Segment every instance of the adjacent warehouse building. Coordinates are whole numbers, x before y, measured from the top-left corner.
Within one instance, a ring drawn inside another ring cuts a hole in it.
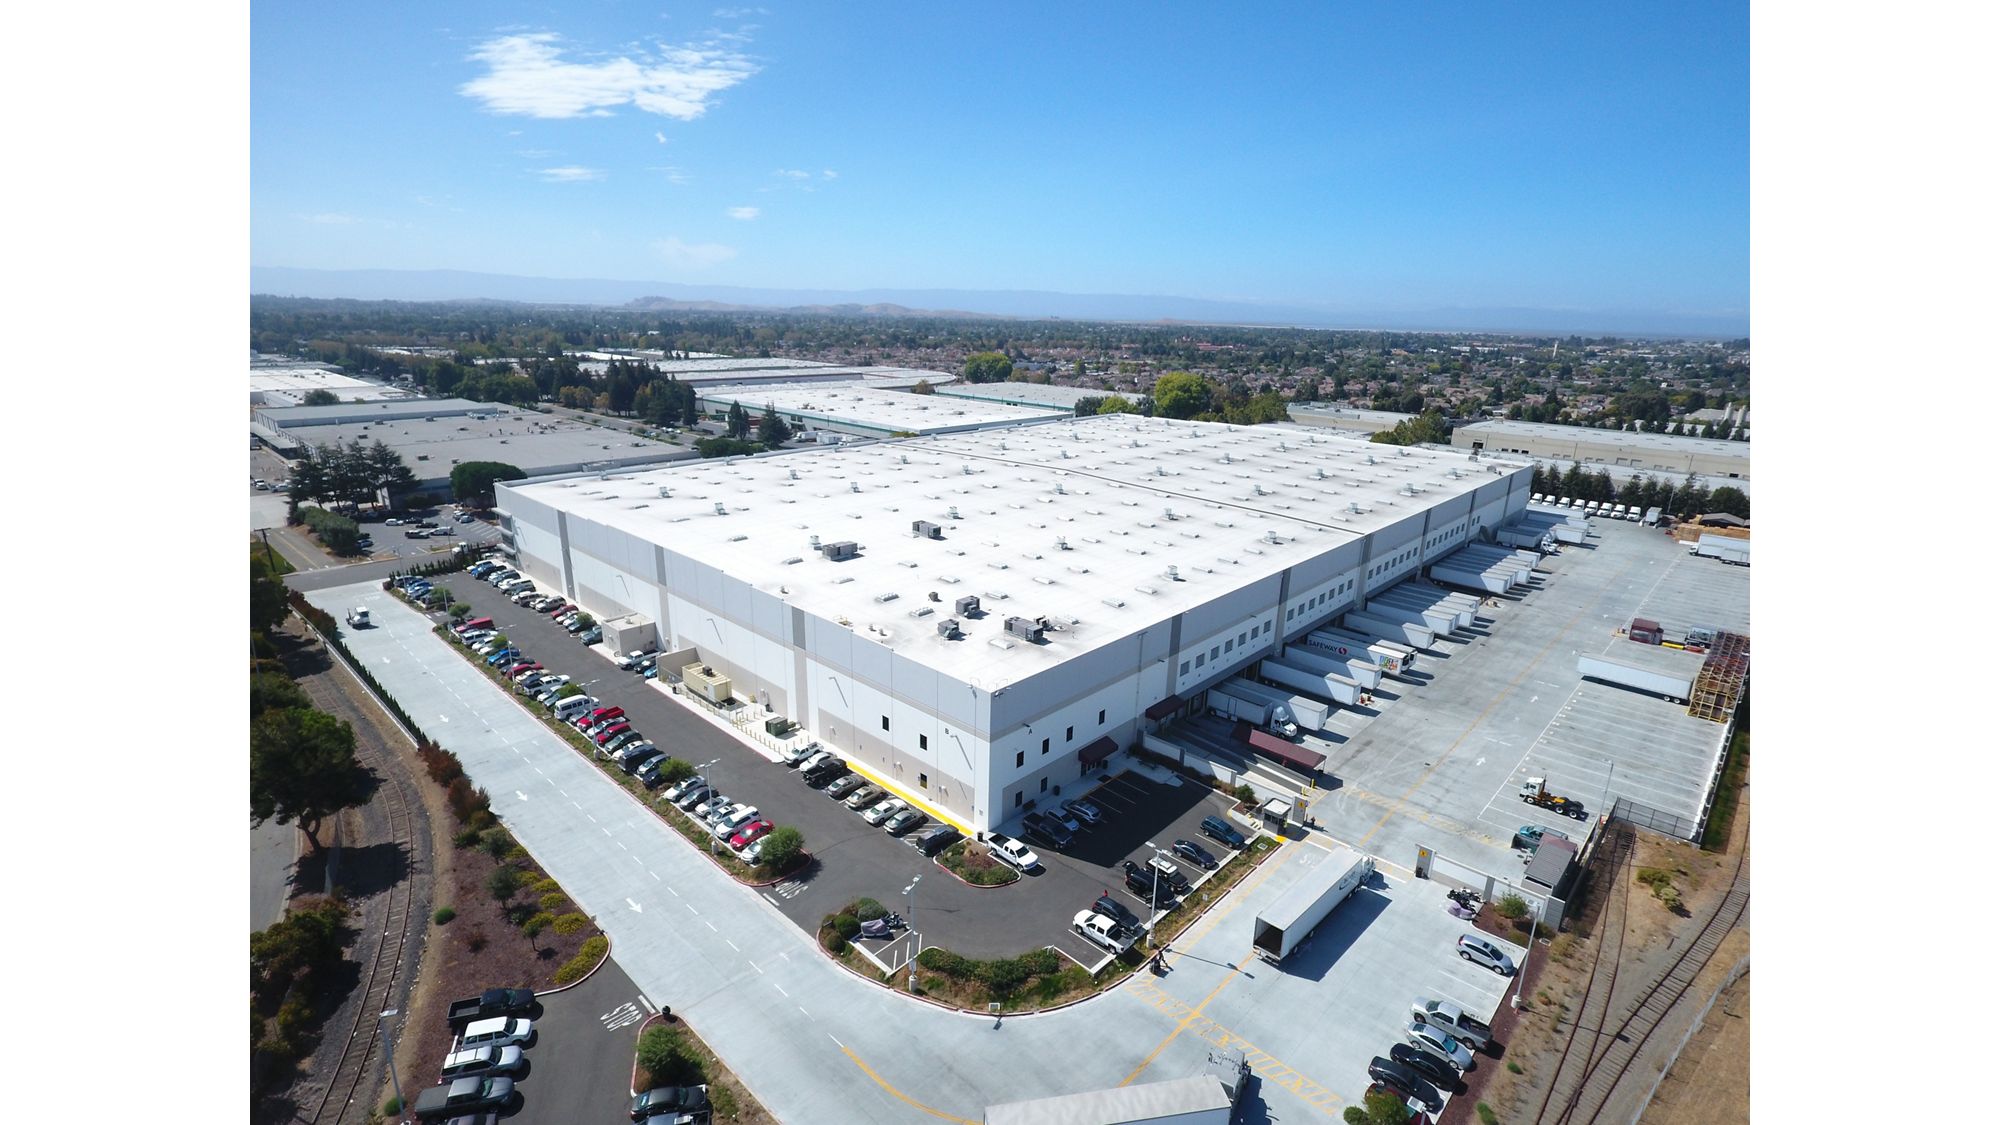
[[[312,391],[323,390],[335,394],[343,402],[383,401],[410,397],[411,392],[404,388],[356,378],[323,366],[285,358],[253,355],[250,368],[250,406],[297,406]]]
[[[628,615],[668,653],[663,669],[704,666],[720,697],[763,704],[806,727],[860,770],[931,813],[987,831],[1075,782],[1153,723],[1189,707],[1205,689],[1522,512],[1530,499],[1530,469],[1438,450],[1392,449],[1289,427],[1242,427],[1118,415],[814,452],[699,462],[592,478],[501,485],[504,540],[526,574],[606,619]]]
[[[882,438],[900,434],[930,435],[1051,421],[1072,416],[1072,411],[1053,407],[1026,407],[910,393],[849,382],[841,383],[697,386],[696,392],[701,409],[711,412],[722,412],[737,403],[755,419],[767,405],[794,427],[864,437]]]
[[[1684,476],[1690,472],[1705,476],[1747,480],[1750,475],[1750,443],[1744,442],[1506,420],[1495,420],[1459,426],[1453,430],[1452,445],[1463,448],[1522,454],[1546,461],[1577,462]]]
[[[1324,427],[1368,434],[1390,430],[1402,422],[1412,420],[1416,415],[1397,412],[1342,408],[1316,404],[1293,404],[1287,408],[1291,420],[1299,425]]]
[[[1078,402],[1086,398],[1108,398],[1117,392],[1096,389],[1016,382],[1000,382],[983,384],[964,383],[938,388],[935,393],[940,396],[961,398],[1038,408],[1059,408],[1073,413]]]
[[[391,403],[260,409],[253,417],[252,433],[288,456],[302,455],[310,445],[382,442],[402,456],[419,480],[419,491],[437,492],[448,488],[451,469],[460,462],[495,461],[517,466],[531,477],[607,470],[694,457],[692,449],[641,438],[628,432],[599,427],[503,405],[458,399],[413,399]]]

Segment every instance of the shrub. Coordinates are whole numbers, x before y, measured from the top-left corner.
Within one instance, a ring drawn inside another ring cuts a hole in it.
[[[678,1028],[666,1026],[655,1026],[647,1029],[640,1038],[636,1051],[638,1065],[650,1075],[652,1085],[692,1085],[706,1083],[705,1069],[697,1052]]]
[[[1550,956],[1559,961],[1568,961],[1573,951],[1574,941],[1574,935],[1564,933],[1557,935],[1552,939],[1549,950]]]
[[[560,884],[551,877],[545,875],[535,878],[526,884],[525,889],[529,894],[542,895],[561,890]]]
[[[889,911],[877,900],[865,897],[856,901],[850,912],[858,919],[862,921],[874,920],[885,917]]]
[[[1497,1114],[1488,1103],[1481,1101],[1474,1107],[1483,1125],[1497,1125],[1498,1119]]]
[[[1248,783],[1238,783],[1232,792],[1237,801],[1246,804],[1254,803],[1256,799],[1255,791]]]
[[[555,919],[555,915],[547,910],[534,913],[520,923],[522,930],[531,931],[530,937],[551,926]]]
[[[1506,1065],[1509,1072],[1517,1075],[1523,1073],[1523,1070],[1517,1062],[1509,1061]]]
[[[739,1112],[739,1107],[734,1094],[730,1088],[711,1084],[708,1094],[712,1110],[712,1119],[717,1118],[725,1120],[735,1119]]]
[[[449,906],[436,908],[433,914],[433,920],[435,925],[443,925],[451,921],[456,915],[455,910]]]
[[[1511,920],[1520,919],[1528,913],[1528,907],[1526,902],[1520,895],[1509,893],[1501,897],[1495,904],[1495,910],[1503,917]]]
[[[382,1116],[393,1116],[399,1114],[403,1107],[402,1099],[392,1096],[382,1104],[381,1111]]]
[[[1047,975],[1059,972],[1062,966],[1060,958],[1054,950],[1047,948],[1039,948],[1022,954],[1018,959],[1029,973],[1036,975]]]
[[[836,916],[833,921],[833,929],[844,939],[851,940],[860,934],[861,927],[859,919],[851,914],[842,913]]]
[[[553,913],[560,911],[568,902],[567,896],[558,891],[553,891],[539,895],[538,902],[543,910]]]
[[[515,846],[514,840],[504,827],[496,827],[484,833],[480,841],[480,849],[497,862],[502,861]]]
[[[1018,958],[1007,958],[977,963],[976,977],[996,996],[1007,996],[1026,982],[1030,974]]]
[[[590,923],[588,916],[578,912],[560,914],[555,919],[552,927],[557,934],[566,936],[580,931],[588,927]]]
[[[829,929],[822,931],[821,942],[825,949],[836,956],[844,954],[850,943],[835,930]]]
[[[918,957],[918,962],[921,967],[953,977],[963,979],[974,975],[976,971],[976,963],[941,947],[931,947],[921,951]]]
[[[485,887],[492,896],[504,906],[518,892],[521,882],[521,875],[515,868],[503,866],[495,869],[490,873],[485,883]]]
[[[505,862],[516,863],[523,863],[531,861],[531,854],[523,847],[517,844],[508,850],[502,858]]]
[[[608,950],[609,944],[607,937],[599,935],[588,939],[583,943],[578,953],[558,970],[554,978],[557,985],[568,985],[580,980],[594,968]]]
[[[465,934],[465,943],[470,951],[476,953],[484,949],[487,943],[487,939],[482,929],[476,927]]]
[[[766,837],[761,855],[761,866],[774,871],[783,871],[792,865],[803,851],[805,841],[802,833],[794,826],[782,825],[777,827]]]
[[[460,829],[453,837],[453,846],[460,848],[471,847],[479,842],[481,835],[480,829],[468,826]]]

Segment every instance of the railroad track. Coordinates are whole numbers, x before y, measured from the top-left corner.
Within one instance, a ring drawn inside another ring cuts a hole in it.
[[[1664,974],[1654,979],[1628,1008],[1601,1051],[1591,1059],[1582,1084],[1576,1089],[1555,1121],[1557,1125],[1587,1125],[1599,1119],[1617,1087],[1667,1015],[1714,956],[1715,951],[1747,910],[1750,886],[1743,872],[1748,848],[1740,851],[1729,889],[1696,936]]]
[[[385,767],[366,739],[357,739],[357,755],[383,782],[374,794],[389,821],[391,841],[400,847],[406,867],[388,891],[387,912],[380,922],[381,939],[362,975],[360,1000],[338,1061],[314,1104],[300,1106],[297,1119],[313,1125],[331,1125],[348,1120],[364,1121],[372,1106],[353,1104],[374,1059],[380,1031],[379,1013],[392,1006],[408,935],[415,879],[407,864],[416,853],[411,799],[399,770]],[[331,714],[352,713],[353,705],[315,676],[301,684],[316,706]]]
[[[1611,1014],[1622,951],[1632,881],[1627,875],[1636,846],[1635,829],[1614,820],[1610,827],[1609,850],[1600,885],[1606,892],[1594,928],[1597,936],[1583,1003],[1573,1019],[1555,1070],[1534,1119],[1538,1122],[1565,1120],[1578,1095],[1587,1084]],[[1575,1049],[1588,1031],[1587,1042],[1580,1054]],[[1550,1118],[1550,1105],[1556,1106],[1556,1117]],[[1561,1099],[1556,1096],[1558,1091],[1568,1091]]]

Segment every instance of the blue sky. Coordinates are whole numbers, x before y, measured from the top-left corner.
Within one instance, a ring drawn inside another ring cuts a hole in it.
[[[257,266],[434,269],[797,288],[947,288],[1149,293],[1377,308],[1463,306],[1746,312],[1748,305],[1748,15],[1746,5],[1442,4],[1153,5],[714,5],[282,4],[254,4],[251,29],[251,243]]]

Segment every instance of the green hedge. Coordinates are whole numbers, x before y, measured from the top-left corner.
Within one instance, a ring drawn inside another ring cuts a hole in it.
[[[581,979],[592,970],[609,949],[608,938],[598,935],[588,939],[581,946],[578,953],[558,970],[554,979],[558,987],[571,984]]]

